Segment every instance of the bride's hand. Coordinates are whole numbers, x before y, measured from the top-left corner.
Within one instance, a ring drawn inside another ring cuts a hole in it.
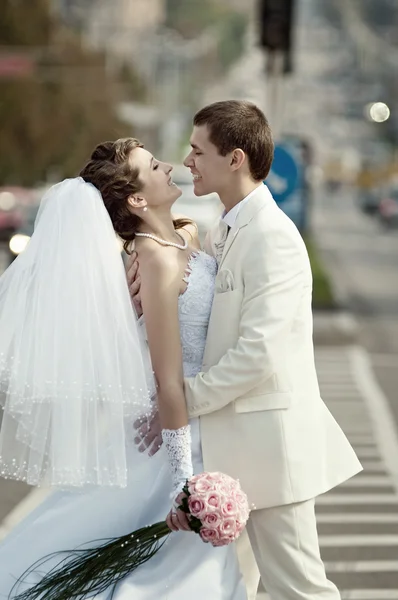
[[[170,511],[166,518],[166,522],[171,531],[180,531],[178,530],[187,531],[192,531],[189,525],[188,519],[186,513],[178,509],[177,507],[185,496],[184,492],[180,492],[180,494],[175,499],[173,508]]]
[[[162,429],[158,412],[155,408],[151,414],[147,416],[144,420],[140,419],[134,422],[134,427],[137,433],[134,441],[138,448],[139,452],[144,452],[148,449],[148,455],[152,456],[156,454],[160,448],[163,442],[162,437]]]

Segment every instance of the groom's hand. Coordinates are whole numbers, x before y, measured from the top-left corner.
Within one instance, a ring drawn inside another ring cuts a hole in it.
[[[138,317],[141,317],[143,313],[141,302],[140,292],[141,278],[140,280],[138,257],[137,253],[134,251],[129,257],[127,261],[127,279],[131,298]]]
[[[156,454],[162,445],[162,432],[159,415],[156,409],[149,415],[143,419],[139,419],[133,424],[136,431],[136,436],[133,440],[138,447],[138,451],[142,453],[148,450],[148,455],[152,456]]]

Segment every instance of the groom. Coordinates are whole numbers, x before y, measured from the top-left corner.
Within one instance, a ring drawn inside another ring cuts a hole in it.
[[[314,361],[311,302],[312,278],[306,247],[295,226],[277,206],[263,181],[268,174],[273,158],[273,142],[268,122],[260,109],[251,103],[239,101],[223,101],[205,107],[196,114],[190,143],[192,150],[183,163],[191,170],[196,196],[217,192],[225,208],[225,214],[206,237],[205,250],[217,258],[219,266],[202,370],[196,377],[185,379],[185,392],[190,417],[200,417],[202,447],[205,471],[222,471],[239,480],[254,506],[246,528],[263,584],[273,600],[336,600],[341,597],[334,584],[327,579],[320,556],[314,509],[314,498],[360,472],[361,465],[342,431],[320,397]],[[254,594],[257,572],[251,571],[250,591]]]

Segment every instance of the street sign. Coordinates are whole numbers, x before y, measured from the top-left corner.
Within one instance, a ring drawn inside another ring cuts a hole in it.
[[[302,149],[299,141],[288,140],[275,146],[274,158],[269,175],[264,182],[269,188],[276,202],[280,207],[293,221],[302,232],[306,227],[307,198],[305,180],[305,165],[303,159]]]
[[[287,200],[297,188],[299,177],[299,165],[292,149],[284,145],[278,145],[275,147],[274,158],[270,172],[267,179],[267,185],[270,188],[277,203],[281,204]]]

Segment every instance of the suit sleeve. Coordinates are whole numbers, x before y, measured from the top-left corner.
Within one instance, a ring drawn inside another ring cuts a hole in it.
[[[185,378],[185,393],[190,417],[195,417],[219,410],[259,385],[273,375],[276,366],[283,358],[290,331],[299,306],[305,285],[310,285],[305,273],[307,272],[306,251],[290,234],[280,233],[272,235],[272,240],[262,236],[252,240],[251,246],[245,253],[243,266],[244,288],[238,342],[221,359],[218,364],[192,378]]]

